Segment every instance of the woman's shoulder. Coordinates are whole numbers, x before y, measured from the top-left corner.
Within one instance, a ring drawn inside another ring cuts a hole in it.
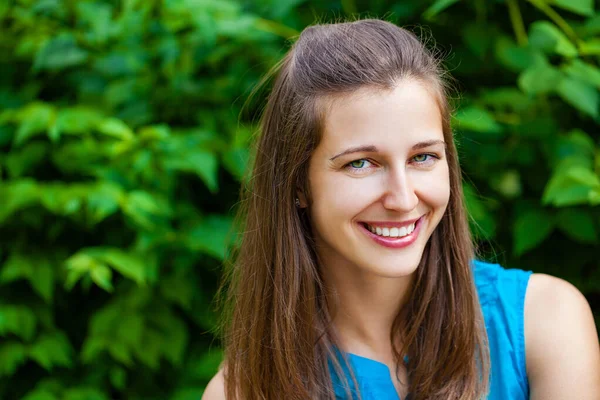
[[[600,347],[592,311],[584,295],[572,284],[562,279],[544,274],[532,274],[525,301],[525,332],[527,368],[532,397],[538,399],[562,398],[597,399],[600,395]]]
[[[220,369],[217,374],[213,377],[207,386],[204,392],[201,400],[225,400],[225,387],[224,374],[223,369]]]
[[[473,266],[475,280],[486,324],[492,360],[492,391],[503,394],[499,398],[518,398],[517,391],[522,398],[541,399],[568,398],[595,399],[600,397],[600,354],[597,334],[591,309],[583,294],[572,284],[562,279],[552,276],[519,269],[507,269],[497,264],[475,261]],[[508,382],[514,387],[509,387]]]

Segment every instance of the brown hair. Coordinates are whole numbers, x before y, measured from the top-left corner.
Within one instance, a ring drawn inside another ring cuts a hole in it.
[[[450,113],[440,61],[411,33],[390,23],[378,20],[361,20],[352,22],[307,27],[276,69],[278,73],[262,119],[251,178],[243,195],[240,212],[243,217],[243,237],[234,261],[226,275],[227,294],[224,313],[225,377],[227,399],[335,399],[328,362],[335,357],[336,341],[330,326],[331,320],[313,242],[308,213],[296,208],[294,202],[298,189],[311,198],[307,180],[308,162],[320,139],[325,113],[321,100],[354,92],[363,87],[390,89],[405,79],[415,79],[427,86],[436,97],[442,114],[450,176],[450,200],[444,216],[428,242],[418,268],[408,303],[396,318],[390,335],[393,343],[402,338],[402,348],[393,348],[396,362],[405,354],[409,356],[408,369],[410,399],[479,399],[487,395],[489,368],[486,333],[471,270],[474,254],[462,195],[461,174],[450,126]]]

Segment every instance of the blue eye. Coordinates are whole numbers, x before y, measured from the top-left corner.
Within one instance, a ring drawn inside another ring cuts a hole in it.
[[[349,163],[348,166],[349,166],[355,169],[362,169],[368,161],[364,159],[358,159],[360,160],[356,160]]]
[[[433,162],[437,159],[439,159],[439,157],[433,154],[423,153],[425,154],[419,154],[414,156],[412,159],[415,163],[420,164],[428,164]]]
[[[361,174],[366,174],[370,172],[374,166],[372,162],[366,159],[358,159],[348,163],[344,166],[344,170],[356,175]]]
[[[429,154],[420,154],[413,157],[413,160],[417,162],[426,162],[430,156]]]

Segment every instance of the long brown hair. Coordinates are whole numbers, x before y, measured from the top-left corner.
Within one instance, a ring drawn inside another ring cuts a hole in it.
[[[319,142],[326,113],[322,100],[351,93],[362,87],[390,89],[405,79],[416,79],[434,92],[442,114],[450,176],[450,199],[446,212],[427,245],[417,270],[409,302],[396,318],[390,336],[393,344],[401,337],[402,348],[393,347],[396,362],[409,355],[408,369],[410,399],[479,399],[487,395],[489,368],[486,332],[471,269],[474,252],[462,195],[461,174],[451,129],[444,70],[438,58],[421,43],[415,35],[390,23],[378,20],[361,20],[352,22],[307,27],[276,68],[277,75],[263,115],[250,179],[244,191],[240,209],[243,237],[234,261],[225,275],[227,290],[224,311],[225,380],[227,399],[236,399],[333,399],[334,395],[328,362],[336,355],[336,340],[332,331],[325,286],[315,252],[308,213],[295,207],[295,198],[299,189],[310,198],[307,176],[309,158]]]

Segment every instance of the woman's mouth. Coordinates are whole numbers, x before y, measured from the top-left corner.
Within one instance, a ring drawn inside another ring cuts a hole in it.
[[[386,237],[397,238],[404,237],[408,235],[414,231],[416,222],[414,222],[407,226],[403,226],[399,228],[397,227],[383,227],[370,225],[365,223],[366,228],[368,229],[373,233],[379,236]]]
[[[400,248],[408,246],[414,242],[418,236],[424,217],[423,216],[411,223],[375,222],[360,222],[359,224],[364,232],[376,243],[385,247],[392,248]]]

